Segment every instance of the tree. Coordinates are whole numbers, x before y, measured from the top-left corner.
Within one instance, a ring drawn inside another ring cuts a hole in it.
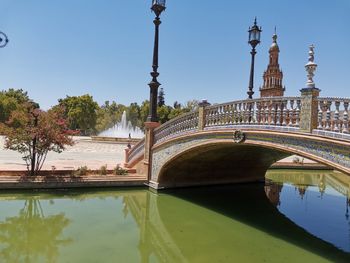
[[[65,110],[65,116],[68,120],[70,124],[69,128],[79,130],[85,135],[93,133],[95,129],[97,118],[97,112],[99,108],[98,104],[94,101],[92,96],[86,94],[81,96],[71,96],[73,97],[68,96],[64,99],[59,99],[59,106],[63,106]]]
[[[111,101],[106,101],[97,111],[97,118],[95,128],[96,132],[98,133],[108,129],[112,127],[118,122],[121,120],[123,112],[128,108],[122,104],[118,104],[114,101],[110,102]]]
[[[143,101],[140,107],[140,127],[143,131],[144,129],[144,124],[147,120],[147,118],[149,114],[150,105],[149,100],[144,100],[146,101]]]
[[[173,105],[174,109],[178,109],[182,107],[181,103],[180,103],[176,101],[175,101]]]
[[[6,90],[0,91],[0,122],[4,123],[8,120],[12,112],[19,108],[22,104],[27,103],[32,103],[34,107],[39,107],[39,105],[33,102],[28,96],[27,92],[26,92],[21,89],[16,90],[14,89],[8,89],[10,90]]]
[[[199,102],[198,100],[191,100],[187,102],[185,108],[184,106],[184,111],[186,112],[190,112],[196,110],[198,108]]]
[[[60,153],[64,150],[66,145],[73,145],[73,141],[71,137],[74,133],[68,129],[66,120],[62,118],[63,114],[63,110],[57,109],[46,112],[39,109],[33,108],[31,104],[26,104],[20,109],[12,112],[9,121],[8,121],[0,126],[0,130],[5,136],[5,148],[12,150],[17,151],[23,155],[22,159],[26,162],[28,171],[30,171],[30,175],[36,175],[41,169],[45,161],[48,152],[52,151]]]
[[[160,90],[158,94],[158,107],[163,107],[161,106],[165,105],[165,97],[164,99],[165,94],[163,88],[160,88]]]
[[[131,103],[126,112],[127,112],[127,118],[131,123],[133,127],[138,126],[140,126],[140,106],[135,102],[133,103]]]
[[[169,106],[164,105],[160,107],[158,107],[157,111],[159,122],[162,124],[168,121],[169,120],[169,116],[172,110],[173,109]]]

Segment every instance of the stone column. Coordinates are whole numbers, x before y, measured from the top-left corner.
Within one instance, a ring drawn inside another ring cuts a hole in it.
[[[318,64],[314,63],[314,47],[312,44],[309,48],[309,53],[308,62],[305,66],[307,73],[307,79],[306,87],[300,90],[301,92],[301,101],[300,124],[300,130],[302,131],[311,133],[313,129],[317,129],[318,115],[318,101],[317,99],[319,95],[320,91],[315,85],[313,80],[314,74]]]
[[[205,124],[206,123],[205,108],[211,105],[211,104],[206,101],[208,100],[201,100],[203,101],[199,103],[199,111],[198,126],[198,130],[200,131],[204,130]]]
[[[318,98],[320,91],[319,89],[315,88],[305,88],[301,90],[301,103],[300,124],[300,130],[304,132],[308,132],[311,133],[313,129],[317,129],[318,117]]]
[[[145,137],[145,147],[143,164],[144,164],[147,174],[148,181],[150,181],[151,177],[152,156],[152,149],[154,142],[154,129],[160,126],[160,123],[156,122],[145,122],[145,132],[146,130]]]
[[[126,168],[128,168],[129,156],[130,148],[126,148],[124,149],[125,153],[125,157],[124,166]]]

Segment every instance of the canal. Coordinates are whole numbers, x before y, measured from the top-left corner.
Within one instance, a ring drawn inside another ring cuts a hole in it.
[[[349,193],[350,177],[341,174],[325,171],[306,171],[272,170],[267,173],[265,183],[244,184],[168,190],[157,194],[144,189],[117,190],[113,189],[102,190],[74,191],[60,190],[54,191],[0,192],[0,262],[129,262],[350,262],[350,244]]]

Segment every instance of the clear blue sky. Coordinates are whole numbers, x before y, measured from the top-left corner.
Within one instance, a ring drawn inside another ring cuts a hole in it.
[[[280,65],[284,72],[284,83],[287,89],[286,95],[299,95],[299,91],[306,83],[305,66],[309,44],[315,44],[315,62],[319,64],[315,79],[316,85],[322,90],[321,95],[350,97],[350,88],[348,78],[350,74],[350,16],[350,0],[283,0],[259,0],[241,1],[223,0],[219,1],[197,0],[187,1],[167,0],[167,10],[161,16],[160,40],[159,79],[166,94],[166,103],[172,104],[175,100],[182,102],[192,99],[207,99],[211,102],[223,102],[245,98],[248,84],[250,61],[250,47],[247,43],[248,34],[247,29],[253,22],[254,16],[258,16],[258,24],[263,27],[262,42],[257,48],[255,75],[255,98],[262,81],[262,74],[268,63],[268,49],[271,43],[274,26],[277,26],[278,40],[280,48]],[[0,50],[0,89],[21,88],[28,91],[29,95],[43,107],[47,108],[57,103],[58,98],[89,93],[101,104],[107,100],[115,100],[120,103],[140,102],[149,97],[149,87],[154,33],[153,20],[154,15],[150,11],[151,0],[0,0],[0,30],[5,32],[10,39],[8,46]]]

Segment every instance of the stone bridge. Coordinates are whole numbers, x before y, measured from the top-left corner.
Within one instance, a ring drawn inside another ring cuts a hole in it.
[[[350,175],[350,143],[348,107],[350,99],[340,98],[325,98],[319,97],[319,89],[302,89],[300,97],[271,97],[245,100],[213,105],[203,101],[196,111],[184,114],[160,126],[154,122],[146,122],[146,136],[130,150],[126,150],[126,167],[135,167],[140,174],[147,174],[150,187],[157,189],[171,187],[256,181],[263,179],[267,169],[275,162],[288,156],[296,154],[329,166],[346,174]]]

